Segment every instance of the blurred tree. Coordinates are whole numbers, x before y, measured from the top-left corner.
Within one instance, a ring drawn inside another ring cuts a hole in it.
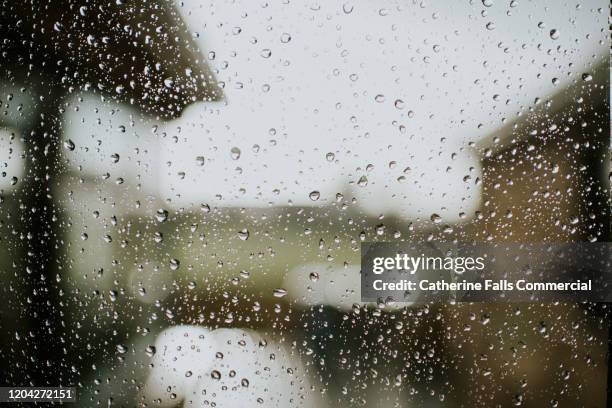
[[[97,0],[85,1],[63,0],[25,1],[2,0],[0,8],[0,80],[19,86],[36,97],[35,106],[24,107],[32,111],[30,123],[22,131],[25,143],[25,174],[20,183],[19,218],[21,244],[13,265],[17,274],[23,277],[26,310],[21,311],[21,326],[28,327],[28,333],[20,339],[24,347],[12,351],[23,356],[26,365],[17,370],[5,368],[2,383],[18,385],[66,385],[71,383],[70,370],[62,357],[69,353],[70,341],[64,334],[68,329],[63,308],[68,300],[62,291],[63,267],[62,263],[63,231],[70,226],[61,217],[61,207],[52,195],[60,180],[60,149],[64,103],[66,96],[76,91],[92,91],[129,104],[144,113],[165,120],[178,117],[186,106],[197,101],[219,101],[223,96],[173,2],[144,0],[107,2]]]

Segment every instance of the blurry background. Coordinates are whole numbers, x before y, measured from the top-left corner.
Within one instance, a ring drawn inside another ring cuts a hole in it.
[[[62,0],[63,7],[43,2],[29,7],[8,0],[1,20],[0,149],[0,269],[4,301],[0,309],[2,371],[3,384],[77,384],[82,406],[181,405],[184,399],[199,404],[271,406],[605,406],[607,366],[608,311],[606,305],[471,304],[449,305],[359,305],[359,250],[361,241],[451,241],[536,242],[607,241],[609,237],[609,55],[607,2],[465,1],[238,2],[232,1],[78,3]],[[230,348],[243,338],[248,359]],[[157,379],[160,367],[175,376]]]

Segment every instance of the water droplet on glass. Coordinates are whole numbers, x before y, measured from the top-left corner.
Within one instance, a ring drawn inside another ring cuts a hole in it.
[[[164,209],[158,209],[156,212],[156,213],[155,217],[158,222],[164,222],[167,220],[168,216],[168,211]]]
[[[174,82],[171,78],[168,78],[164,79],[164,85],[168,88],[172,88],[174,86]]]
[[[75,145],[73,141],[69,139],[65,141],[64,140],[63,146],[64,144],[64,148],[70,151],[74,151],[75,149]]]
[[[163,234],[160,232],[155,232],[154,235],[154,241],[157,243],[161,243],[163,240]]]
[[[246,241],[249,237],[249,232],[247,229],[243,229],[239,231],[238,230],[238,235],[241,240]]]
[[[237,147],[232,147],[230,151],[231,155],[231,157],[233,160],[237,160],[240,158],[241,154],[241,150]]]
[[[348,3],[344,3],[342,7],[343,11],[345,14],[349,14],[354,10],[354,6],[352,4]]]
[[[554,40],[557,40],[560,36],[560,34],[558,30],[557,29],[553,29],[551,30],[550,31],[550,38]]]
[[[287,291],[285,289],[281,288],[277,288],[273,290],[273,295],[276,297],[281,298],[286,296],[287,295]]]
[[[318,191],[313,191],[309,194],[309,198],[313,201],[318,201],[320,197],[320,192]]]

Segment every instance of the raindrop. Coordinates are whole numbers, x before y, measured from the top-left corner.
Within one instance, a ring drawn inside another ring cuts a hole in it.
[[[168,88],[172,88],[174,86],[174,82],[171,78],[168,78],[164,79],[164,85]]]
[[[158,209],[156,212],[155,218],[156,218],[158,222],[164,222],[167,220],[168,216],[168,211],[164,209]]]
[[[204,156],[197,156],[195,160],[196,161],[196,165],[200,167],[204,166],[205,162],[205,160]]]
[[[231,158],[234,160],[238,160],[241,156],[241,150],[237,147],[232,147],[230,151],[231,154]]]
[[[70,139],[69,139],[65,141],[64,140],[63,146],[64,144],[64,148],[70,151],[74,151],[75,150],[75,146],[74,142]]]
[[[442,219],[438,214],[434,213],[430,216],[430,219],[432,222],[437,224],[441,222],[442,220]]]
[[[169,260],[170,268],[170,269],[174,271],[178,270],[180,266],[180,261],[174,258],[173,258]]]
[[[320,277],[319,273],[315,272],[311,272],[309,275],[309,279],[313,282],[317,282],[318,281]]]
[[[215,379],[216,380],[220,380],[221,376],[221,373],[217,370],[212,370],[211,374],[211,378]]]
[[[160,232],[155,232],[154,235],[154,241],[157,243],[161,243],[163,240],[163,234]]]
[[[281,288],[277,288],[273,290],[273,295],[276,297],[281,298],[286,296],[287,295],[287,291],[285,289]]]
[[[241,240],[246,241],[249,237],[249,232],[247,229],[243,229],[239,231],[238,230],[238,235]]]
[[[155,346],[148,345],[145,349],[145,353],[147,356],[152,357],[155,355],[156,351],[156,350]]]
[[[344,3],[342,7],[343,11],[345,14],[349,14],[354,10],[354,6],[352,4],[348,3]]]
[[[553,29],[551,30],[550,31],[550,38],[554,40],[557,40],[560,36],[560,34],[558,30],[557,29]]]
[[[313,201],[318,201],[320,197],[320,192],[318,191],[313,191],[309,194],[309,198]]]

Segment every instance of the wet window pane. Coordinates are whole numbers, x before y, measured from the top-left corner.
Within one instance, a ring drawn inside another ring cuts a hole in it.
[[[66,0],[25,2],[5,0],[0,8],[0,354],[0,386],[76,387],[78,406],[217,407],[407,407],[606,406],[610,305],[604,302],[460,302],[425,299],[417,291],[409,304],[393,298],[364,303],[361,296],[361,244],[382,242],[436,245],[464,243],[606,243],[610,237],[609,3],[597,0],[571,2],[512,0],[419,1],[278,1]]]

